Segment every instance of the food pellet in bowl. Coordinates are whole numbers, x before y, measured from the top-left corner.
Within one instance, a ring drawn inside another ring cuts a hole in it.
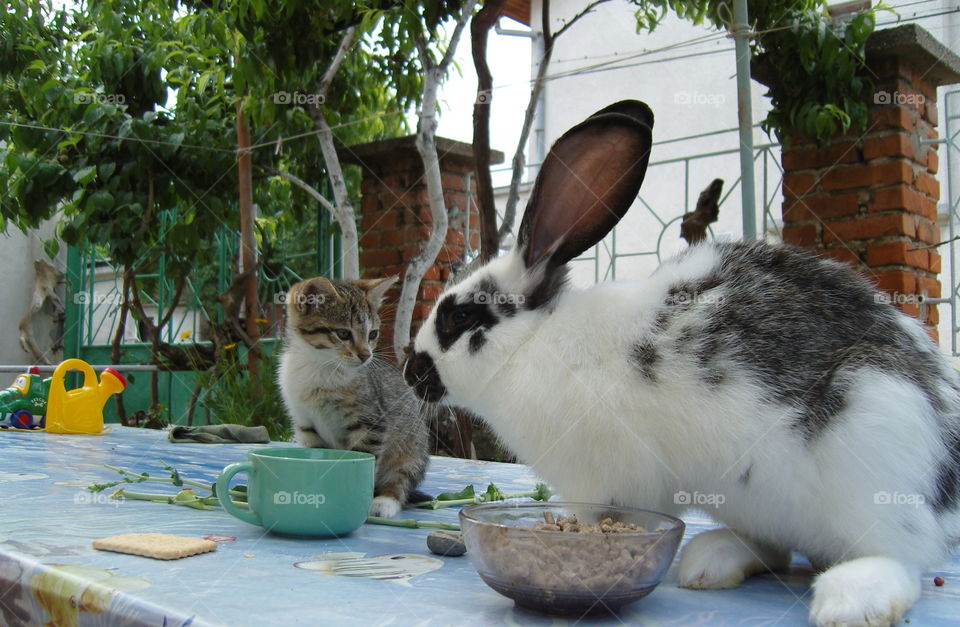
[[[575,515],[563,516],[556,520],[551,511],[543,512],[544,521],[537,521],[533,528],[537,531],[559,531],[571,533],[642,533],[648,530],[633,523],[624,523],[620,521],[614,521],[608,517],[595,524],[580,523]]]

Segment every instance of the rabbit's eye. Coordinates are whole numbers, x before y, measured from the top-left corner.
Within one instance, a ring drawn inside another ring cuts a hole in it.
[[[449,313],[447,317],[448,326],[455,327],[460,327],[470,322],[471,318],[470,313],[462,309],[458,309]]]

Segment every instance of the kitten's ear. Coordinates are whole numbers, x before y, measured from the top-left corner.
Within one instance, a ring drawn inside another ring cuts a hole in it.
[[[340,300],[340,296],[331,282],[326,277],[318,276],[297,284],[290,290],[290,301],[302,314],[317,308],[326,303]]]
[[[379,309],[386,293],[400,277],[394,274],[394,276],[378,279],[356,280],[352,282],[365,291],[367,300],[374,309]]]

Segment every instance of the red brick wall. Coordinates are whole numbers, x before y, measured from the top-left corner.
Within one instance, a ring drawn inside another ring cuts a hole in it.
[[[855,265],[891,296],[891,301],[906,312],[924,321],[932,337],[937,340],[938,313],[934,305],[920,303],[919,294],[940,298],[940,254],[928,245],[941,242],[936,210],[940,194],[937,178],[938,156],[935,144],[921,144],[921,140],[937,137],[936,86],[900,57],[888,57],[871,63],[877,89],[869,98],[869,120],[864,134],[839,137],[824,147],[798,137],[783,153],[784,180],[783,237],[786,242],[815,250],[820,254]]]
[[[363,278],[373,278],[394,275],[404,276],[407,263],[419,253],[429,237],[432,223],[421,159],[410,144],[405,150],[391,149],[380,158],[369,155],[362,156],[363,176],[361,185],[360,264]],[[438,256],[436,264],[428,269],[422,281],[412,323],[412,335],[416,332],[432,308],[446,281],[461,265],[466,235],[465,212],[469,202],[469,234],[471,248],[476,249],[479,244],[479,217],[466,189],[474,165],[469,160],[441,152],[441,176],[447,208],[458,207],[461,216],[451,218],[445,244]],[[383,321],[378,348],[392,356],[393,318],[402,280],[388,293],[381,316]]]

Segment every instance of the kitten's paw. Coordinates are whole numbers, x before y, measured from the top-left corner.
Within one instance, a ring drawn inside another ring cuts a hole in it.
[[[740,537],[728,529],[717,529],[699,534],[690,541],[683,550],[678,568],[678,582],[681,587],[703,589],[715,589],[734,588],[740,585],[745,578],[756,573],[785,568],[789,565],[790,556],[788,552],[771,549],[760,545],[748,539]]]
[[[865,557],[838,564],[817,577],[813,585],[814,596],[810,611],[811,622],[820,627],[848,626],[861,627],[889,626],[897,623],[904,612],[916,602],[921,592],[920,573],[891,558],[883,557]]]
[[[394,517],[401,511],[401,503],[396,499],[389,496],[378,496],[374,498],[370,508],[370,516],[390,518]]]

